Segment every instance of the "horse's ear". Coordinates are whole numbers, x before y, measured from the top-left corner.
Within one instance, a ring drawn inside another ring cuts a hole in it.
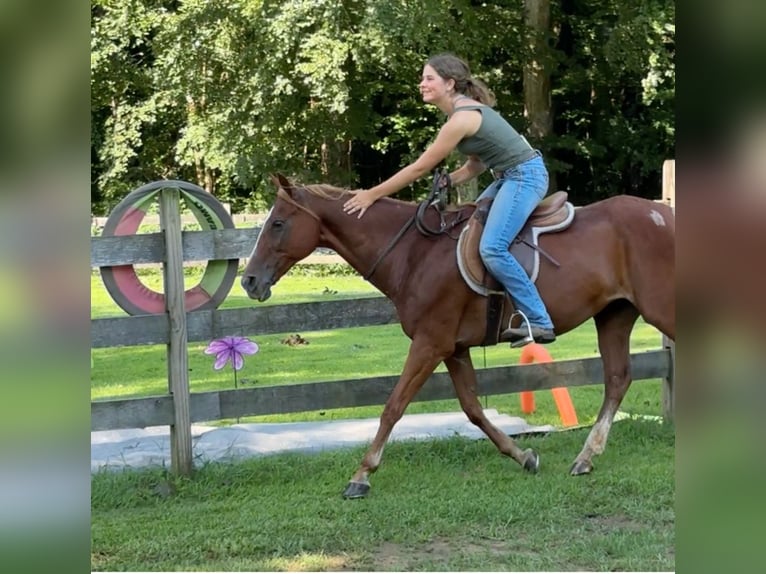
[[[290,192],[293,186],[285,176],[280,173],[270,175],[272,181],[279,189],[280,187],[286,191]]]

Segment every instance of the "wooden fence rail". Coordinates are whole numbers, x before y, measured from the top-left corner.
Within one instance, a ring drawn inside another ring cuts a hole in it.
[[[378,405],[385,403],[398,379],[398,375],[358,379],[191,393],[191,422],[207,421],[246,416],[288,413],[339,408]],[[477,369],[478,395],[493,395],[595,384],[603,382],[603,366],[599,357],[560,361],[550,363]],[[91,403],[91,430],[103,430],[173,424],[173,396],[164,395],[142,398],[96,401]],[[632,374],[635,381],[661,378],[667,375],[671,362],[670,351],[656,350],[631,355]],[[447,372],[433,373],[413,401],[426,401],[457,398]]]
[[[254,225],[265,219],[265,213],[241,213],[231,214],[230,204],[223,203],[224,210],[229,213],[235,225],[240,225],[247,224]],[[160,225],[161,221],[159,215],[155,214],[148,214],[142,219],[142,224],[149,225]],[[91,216],[91,227],[103,228],[107,221],[108,217],[96,216]],[[181,225],[198,224],[197,218],[193,215],[181,213]]]
[[[164,236],[161,232],[124,236],[91,237],[91,266],[95,267],[132,264],[165,262],[165,247]],[[202,261],[220,259],[236,259],[249,257],[261,228],[249,229],[225,229],[209,231],[182,231],[183,261]]]
[[[369,298],[302,303],[187,312],[186,319],[189,342],[209,341],[223,336],[283,333],[289,331],[313,331],[399,323],[394,305],[386,298],[378,296]],[[96,348],[168,343],[169,327],[166,315],[144,315],[95,319],[91,320],[91,347]]]
[[[181,231],[179,190],[194,186],[185,182],[167,182],[168,186],[160,191],[160,233],[129,236],[91,238],[91,267],[162,262],[167,311],[163,314],[93,319],[91,323],[91,344],[93,348],[156,344],[168,344],[168,394],[150,397],[93,401],[91,405],[91,430],[106,430],[170,424],[172,471],[178,474],[188,474],[192,471],[191,423],[247,416],[383,404],[398,380],[398,375],[349,380],[191,393],[188,387],[188,342],[207,341],[227,335],[251,335],[390,324],[398,322],[397,312],[388,299],[381,297],[308,303],[187,312],[183,310],[183,261],[202,261],[220,259],[241,259],[249,255],[259,233],[259,229],[230,229],[211,231]],[[479,395],[491,395],[603,383],[601,358],[590,358],[531,365],[477,369]],[[634,381],[663,378],[671,391],[673,380],[673,348],[663,344],[663,349],[630,355]],[[425,401],[454,398],[455,394],[448,374],[440,372],[432,375],[414,400]],[[672,414],[672,394],[668,394],[668,412]]]

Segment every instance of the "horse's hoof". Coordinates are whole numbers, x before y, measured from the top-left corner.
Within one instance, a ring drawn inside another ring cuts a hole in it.
[[[594,469],[590,461],[575,461],[572,466],[569,473],[573,476],[588,474]]]
[[[533,474],[535,474],[539,471],[540,461],[538,454],[532,449],[527,449],[524,453],[523,469]]]
[[[366,496],[370,489],[369,483],[365,482],[358,482],[350,481],[347,486],[343,494],[343,498],[350,499],[362,498]]]

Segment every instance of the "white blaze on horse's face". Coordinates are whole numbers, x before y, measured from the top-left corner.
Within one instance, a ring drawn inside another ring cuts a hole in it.
[[[257,249],[260,240],[263,235],[264,230],[271,217],[274,207],[272,206],[268,213],[263,225],[262,226],[254,246],[248,259],[252,259]]]
[[[275,282],[273,266],[267,265],[258,265],[256,261],[256,256],[260,245],[262,245],[261,239],[266,236],[266,231],[271,224],[271,220],[274,206],[268,213],[259,233],[245,268],[241,281],[241,285],[249,297],[261,301],[268,299],[271,295],[271,286]]]
[[[662,227],[667,225],[664,218],[659,212],[655,210],[651,210],[649,215],[654,222],[658,227]]]

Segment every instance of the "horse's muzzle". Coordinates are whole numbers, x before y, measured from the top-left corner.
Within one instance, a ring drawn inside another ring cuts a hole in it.
[[[241,282],[242,287],[250,298],[258,300],[260,302],[267,300],[271,295],[271,291],[272,281],[269,279],[260,278],[250,275],[243,275]]]

